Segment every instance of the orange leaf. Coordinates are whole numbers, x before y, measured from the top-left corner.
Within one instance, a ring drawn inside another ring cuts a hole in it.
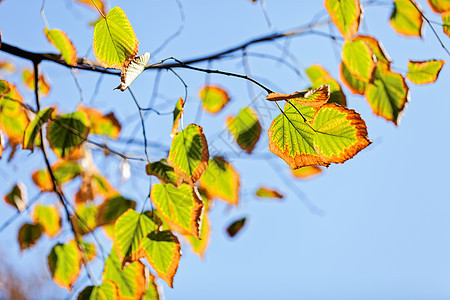
[[[318,176],[323,171],[322,168],[321,168],[317,166],[307,166],[305,167],[300,168],[293,170],[292,169],[292,173],[296,178],[303,179],[309,179]]]
[[[315,107],[319,107],[326,103],[330,97],[330,89],[329,85],[323,85],[318,88],[311,90],[300,92],[296,92],[292,94],[284,94],[272,93],[267,96],[265,100],[271,101],[292,100],[301,105],[306,105]]]

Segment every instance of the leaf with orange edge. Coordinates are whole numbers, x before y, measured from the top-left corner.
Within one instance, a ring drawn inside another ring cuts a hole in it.
[[[27,127],[29,123],[29,119],[21,105],[22,101],[23,103],[22,97],[15,86],[8,82],[7,88],[2,90],[4,91],[9,90],[4,94],[0,97],[0,129],[8,138],[10,144],[15,145],[22,143],[24,134]]]
[[[436,81],[441,70],[445,62],[444,60],[430,60],[426,61],[408,61],[408,69],[407,78],[416,84],[424,84],[431,83]]]
[[[121,77],[121,84],[114,89],[120,89],[123,93],[129,86],[144,70],[147,63],[150,58],[150,54],[151,53],[147,52],[140,56],[136,56],[128,63],[122,68]]]
[[[450,11],[450,1],[446,0],[428,0],[428,2],[433,11],[437,13],[444,13]]]
[[[61,218],[57,206],[49,206],[40,204],[35,207],[32,216],[34,223],[38,223],[42,225],[43,231],[45,233],[50,237],[54,237],[61,229]]]
[[[169,165],[166,159],[162,159],[159,161],[153,162],[146,165],[146,171],[148,175],[152,175],[157,177],[161,182],[166,183],[171,183],[175,185],[177,185],[179,180],[179,177],[175,172],[173,167]]]
[[[13,74],[16,69],[15,65],[11,62],[6,60],[0,60],[0,70],[5,71],[5,73]]]
[[[374,58],[374,54],[370,46],[364,41],[355,39],[354,41],[346,41],[343,47],[342,54],[342,60],[348,69],[349,72],[358,79],[366,83],[371,82],[376,65]]]
[[[265,100],[272,101],[291,100],[301,105],[306,105],[314,107],[319,107],[326,103],[330,97],[330,89],[329,85],[323,85],[318,88],[301,92],[296,92],[292,94],[286,94],[272,93],[267,96]]]
[[[32,151],[34,150],[35,140],[38,136],[43,125],[50,119],[54,109],[50,107],[45,109],[38,112],[35,117],[28,125],[25,131],[22,146],[23,149],[28,149]]]
[[[41,237],[43,229],[41,225],[39,224],[34,224],[24,223],[20,228],[18,234],[18,240],[20,248],[21,252],[22,251],[31,247],[35,245],[38,239]]]
[[[361,8],[359,0],[325,0],[324,5],[328,12],[333,22],[346,40],[351,40],[358,31],[359,26],[361,17]]]
[[[202,101],[202,108],[211,113],[217,113],[229,102],[230,98],[226,90],[218,86],[212,85],[205,85],[199,92],[199,97]]]
[[[170,135],[172,138],[177,134],[180,124],[182,115],[184,111],[184,102],[182,97],[180,97],[176,104],[176,105],[173,112],[173,122],[172,129]]]
[[[118,194],[106,200],[99,206],[99,210],[97,216],[97,225],[100,226],[113,223],[126,211],[129,209],[135,209],[136,203],[135,201],[127,199],[122,196]]]
[[[51,167],[54,175],[59,184],[62,184],[69,181],[73,179],[81,174],[81,168],[76,162],[68,161],[61,161],[56,163]],[[53,191],[53,186],[50,175],[46,169],[35,171],[32,175],[33,182],[43,191]]]
[[[58,49],[63,57],[65,62],[69,65],[74,66],[77,64],[77,53],[75,48],[72,42],[69,38],[65,32],[59,29],[53,29],[49,30],[48,28],[44,28],[44,32],[49,42]]]
[[[4,80],[0,80],[0,99],[6,94],[10,91],[9,83],[8,82]]]
[[[22,73],[22,77],[25,83],[25,84],[29,89],[34,90],[35,86],[34,72],[28,69],[24,69]],[[40,74],[38,81],[39,91],[40,92],[42,96],[47,96],[50,91],[50,84],[49,86],[48,81],[46,78],[43,74]]]
[[[239,173],[235,171],[231,164],[221,157],[214,157],[209,162],[207,169],[199,181],[200,185],[206,192],[209,198],[217,197],[232,205],[237,205],[239,197],[239,188],[240,184]]]
[[[292,171],[293,176],[295,177],[303,180],[312,178],[317,176],[323,172],[322,168],[321,168],[317,166],[307,166],[305,167],[304,167],[293,170]]]
[[[120,300],[119,291],[117,285],[113,281],[109,280],[104,280],[100,286],[88,286],[82,290],[78,296],[77,300],[104,300],[108,299],[113,300]]]
[[[450,11],[447,12],[443,13],[442,12],[443,28],[444,33],[450,36]]]
[[[244,150],[249,154],[251,154],[254,148],[260,137],[261,129],[261,125],[259,121],[258,116],[250,107],[243,107],[239,113],[236,117],[229,116],[226,120],[226,122],[228,129],[234,137],[239,147]]]
[[[198,237],[201,223],[201,219],[203,204],[196,189],[187,184],[182,184],[178,187],[176,187],[171,184],[160,183],[153,186],[151,192],[150,197],[156,208],[163,218],[169,225],[171,229],[185,235],[192,235]]]
[[[340,77],[346,86],[350,89],[353,94],[364,95],[364,93],[368,85],[368,83],[358,79],[354,76],[353,76],[343,62],[340,65]]]
[[[229,236],[233,238],[237,233],[241,231],[244,226],[246,222],[246,217],[245,217],[235,221],[231,224],[228,226],[226,230]]]
[[[55,283],[62,287],[67,288],[71,292],[72,288],[80,273],[81,269],[81,265],[82,257],[75,240],[67,244],[63,244],[59,243],[54,246],[48,256],[48,263],[51,274]]]
[[[384,63],[388,64],[392,63],[390,58],[387,54],[382,45],[378,40],[373,37],[365,35],[359,35],[353,40],[358,41],[362,41],[366,43],[371,49],[377,60],[378,61],[384,62]]]
[[[103,0],[75,0],[78,2],[82,4],[86,5],[96,11],[99,9],[103,15],[106,15],[105,9],[105,5]]]
[[[282,194],[275,190],[270,188],[264,187],[259,187],[259,188],[256,192],[256,196],[264,198],[269,198],[282,199],[284,196]]]
[[[160,294],[161,288],[159,284],[157,283],[155,279],[156,279],[154,275],[153,275],[149,272],[147,277],[148,281],[148,285],[146,289],[145,293],[143,297],[143,300],[163,300],[162,294],[161,296]]]
[[[175,172],[181,176],[186,181],[190,183],[195,183],[200,178],[207,168],[209,157],[208,145],[202,127],[194,124],[190,124],[182,131],[177,133],[173,139],[169,154],[167,161],[174,168]]]
[[[76,207],[76,214],[72,220],[75,228],[73,229],[79,234],[84,235],[92,231],[97,227],[97,223],[98,207],[92,204],[78,204]]]
[[[204,254],[208,246],[210,240],[211,230],[209,218],[208,210],[209,209],[205,208],[202,219],[202,223],[200,229],[200,233],[199,238],[197,238],[193,236],[185,236],[187,240],[191,245],[192,247],[192,251],[200,256],[200,258],[204,258]],[[205,198],[202,197],[204,201],[204,203],[206,203]]]
[[[396,125],[398,125],[400,119],[404,108],[409,99],[409,89],[402,75],[392,72],[387,65],[380,62],[377,66],[373,83],[368,86],[365,92],[365,96],[373,111],[373,113],[386,119],[387,120],[392,122]]]
[[[118,139],[121,129],[121,125],[112,112],[105,115],[98,110],[93,108],[83,107],[85,106],[79,106],[78,109],[86,114],[88,118],[90,125],[90,133],[94,134],[107,136],[113,139]]]
[[[330,97],[328,101],[329,103],[334,102],[338,104],[346,106],[347,103],[345,94],[344,94],[340,85],[321,65],[313,65],[305,70],[305,71],[312,83],[312,86],[314,89],[322,86],[323,85],[329,85],[330,89]]]
[[[405,36],[418,37],[422,37],[422,30],[423,20],[420,8],[417,3],[414,2],[414,0],[394,0],[394,8],[391,15],[390,20],[390,24],[396,32],[400,34]]]
[[[26,187],[23,183],[19,182],[11,188],[10,192],[4,197],[4,201],[8,204],[14,207],[19,211],[21,212],[26,209],[27,203],[27,198]]]

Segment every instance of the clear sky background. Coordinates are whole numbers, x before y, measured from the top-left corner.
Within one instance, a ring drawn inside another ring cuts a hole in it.
[[[398,127],[374,115],[363,97],[353,95],[344,87],[349,107],[359,112],[367,123],[369,136],[373,144],[343,165],[333,165],[319,177],[304,182],[292,178],[288,166],[273,154],[271,159],[257,159],[269,154],[266,132],[272,119],[278,114],[273,105],[259,117],[264,128],[253,159],[231,143],[233,151],[219,138],[228,115],[235,115],[244,106],[265,107],[262,91],[242,80],[215,75],[210,77],[188,70],[176,70],[189,87],[184,125],[198,121],[204,128],[209,143],[222,149],[241,175],[240,206],[232,209],[217,201],[211,212],[212,236],[204,261],[190,252],[188,244],[183,244],[183,253],[172,290],[161,281],[167,299],[450,299],[450,196],[448,171],[450,166],[450,103],[448,93],[450,72],[445,64],[437,83],[418,87],[409,82],[411,100]],[[182,60],[222,50],[258,36],[307,24],[318,13],[319,18],[326,16],[321,1],[266,0],[267,13],[274,28],[269,28],[260,5],[246,0],[216,1],[181,1],[185,18],[183,32],[159,53],[152,54],[182,24],[177,1],[111,1],[108,7],[120,6],[126,13],[140,42],[140,53],[151,52],[153,63],[172,56]],[[321,64],[337,79],[341,43],[316,34],[249,47],[248,62],[251,76],[278,92],[290,93],[307,88],[310,84],[303,70],[313,64]],[[393,4],[389,1],[370,1],[378,4],[366,7],[360,32],[379,38],[393,61],[393,70],[406,75],[408,60],[449,59],[428,26],[424,26],[424,39],[398,37],[388,23]],[[55,240],[41,238],[37,246],[21,253],[17,243],[17,230],[30,218],[24,215],[0,235],[0,249],[4,265],[9,265],[27,282],[43,281],[41,289],[34,297],[67,298],[67,292],[51,281],[46,258],[54,243],[68,241],[71,237],[67,224]],[[0,26],[3,41],[27,50],[56,53],[45,37],[40,12],[41,1],[5,0],[0,5]],[[129,94],[111,90],[119,84],[117,76],[103,76],[98,96],[91,99],[100,75],[79,71],[79,78],[85,103],[95,106],[106,112],[113,111],[125,127],[122,137],[141,137],[137,111]],[[50,27],[63,29],[75,43],[79,56],[93,57],[92,46],[93,28],[87,24],[97,18],[96,13],[68,0],[46,0],[45,11]],[[56,104],[65,112],[73,111],[80,100],[80,94],[69,70],[53,63],[42,63],[41,69],[51,81],[51,94],[41,101],[43,106]],[[37,193],[30,179],[31,171],[44,167],[39,155],[20,152],[9,165],[4,157],[0,162],[0,191],[3,196],[18,179],[27,185],[30,199]],[[133,180],[122,182],[115,158],[96,155],[96,162],[99,168],[112,176],[112,182],[120,187],[121,192],[141,206],[148,189],[148,179],[141,164],[132,164]],[[227,88],[233,100],[217,115],[197,114],[199,103],[196,92],[208,81]],[[162,71],[154,107],[164,112],[172,110],[177,99],[184,95],[184,86],[172,73]],[[146,124],[150,141],[157,141],[168,147],[171,116],[149,114]],[[143,107],[152,99],[156,71],[143,73],[131,86]],[[244,74],[242,52],[233,57],[215,62],[208,67]],[[260,185],[274,187],[286,196],[283,202],[258,200],[252,195]],[[226,236],[225,229],[233,220],[243,216],[249,217],[245,228],[233,240]],[[301,71],[301,76],[279,61],[258,57],[260,53],[270,54],[289,62]],[[11,207],[0,203],[0,224],[16,212]],[[31,64],[0,52],[0,59],[14,60],[18,72]],[[429,19],[441,22],[440,16],[432,12],[425,0],[419,2]],[[151,160],[163,158],[165,154],[161,149],[150,149]],[[33,102],[32,91],[21,88],[28,104]],[[83,272],[81,281],[74,286],[78,292],[88,283]],[[56,203],[54,196],[44,195],[40,202]],[[335,28],[325,26],[320,31],[340,35]],[[19,73],[7,79],[20,85],[21,78]],[[101,274],[101,261],[94,263],[96,274]],[[68,187],[68,194],[73,196],[75,184]],[[446,46],[450,48],[450,39],[442,34]],[[123,145],[115,144],[119,150],[125,151]],[[143,153],[140,146],[131,151]]]

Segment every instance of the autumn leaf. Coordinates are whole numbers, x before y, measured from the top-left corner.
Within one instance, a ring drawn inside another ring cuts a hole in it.
[[[300,92],[296,92],[292,94],[286,94],[272,93],[267,96],[266,100],[270,101],[291,100],[301,105],[308,105],[314,107],[319,107],[326,103],[330,97],[330,87],[327,85],[323,85],[318,88],[311,90]]]
[[[51,167],[56,180],[60,184],[65,183],[73,179],[81,174],[81,168],[76,162],[70,161],[61,161],[56,163]],[[53,184],[50,175],[46,169],[44,169],[33,172],[32,177],[34,183],[43,191],[53,191]]]
[[[172,138],[177,134],[181,120],[182,115],[184,111],[184,103],[183,98],[180,97],[176,104],[176,105],[173,112],[173,122],[172,129],[170,135]]]
[[[27,201],[26,188],[24,184],[22,183],[17,183],[16,186],[15,184],[4,198],[4,201],[8,204],[16,208],[17,210],[21,212],[25,209],[27,205]]]
[[[44,28],[44,32],[49,42],[57,48],[61,53],[63,57],[65,62],[69,65],[73,66],[77,65],[77,53],[75,48],[72,42],[69,38],[66,33],[59,29],[53,29],[49,30],[48,28]]]
[[[76,0],[76,1],[85,5],[86,5],[94,10],[95,10],[99,9],[102,14],[104,15],[106,14],[105,9],[104,1],[102,0]]]
[[[93,108],[84,107],[79,105],[78,110],[85,113],[89,121],[90,134],[93,134],[107,136],[113,139],[118,139],[121,129],[121,125],[120,123],[112,112],[105,115],[98,110]]]
[[[54,109],[50,107],[38,112],[35,117],[28,125],[25,131],[25,132],[23,140],[23,149],[28,149],[33,151],[34,149],[35,140],[37,137],[42,127],[50,118],[54,110]]]
[[[108,199],[107,199],[100,205],[97,216],[97,225],[100,226],[113,223],[126,211],[129,209],[134,209],[136,205],[136,202],[125,198],[120,195],[116,195]]]
[[[450,2],[447,0],[428,0],[428,2],[431,8],[437,13],[444,13],[450,11]]]
[[[305,167],[304,167],[293,170],[292,171],[293,176],[295,177],[303,180],[312,178],[317,176],[324,171],[321,168],[317,166],[307,166]]]
[[[261,126],[256,113],[249,107],[246,107],[241,109],[240,113],[235,117],[228,117],[226,121],[228,129],[234,137],[237,143],[241,149],[246,151],[250,155],[259,139],[261,131]]]
[[[208,246],[210,239],[211,231],[208,210],[208,206],[205,204],[205,206],[200,229],[200,234],[198,238],[194,236],[185,236],[185,237],[191,245],[192,247],[192,251],[197,254],[202,258],[203,258],[206,250]],[[205,197],[201,197],[205,203]]]
[[[61,218],[57,206],[49,206],[40,204],[35,207],[32,216],[34,223],[42,225],[43,231],[45,233],[50,237],[54,237],[61,229]]]
[[[202,101],[202,108],[211,113],[217,113],[229,102],[230,98],[227,92],[223,88],[213,85],[205,85],[199,92],[199,97]]]
[[[21,252],[22,251],[35,245],[38,239],[41,237],[43,229],[41,225],[40,224],[36,224],[24,223],[20,228],[18,234],[18,240],[20,248]]]
[[[118,300],[119,298],[119,291],[117,285],[113,281],[109,280],[105,280],[100,286],[88,286],[80,292],[78,296],[78,300],[107,300],[105,299]]]
[[[151,53],[147,52],[143,54],[144,55],[134,57],[128,64],[126,64],[122,71],[121,76],[121,82],[119,86],[114,89],[120,89],[122,92],[126,90],[131,83],[141,74],[150,58],[150,54]]]
[[[48,265],[54,281],[60,286],[66,288],[71,292],[72,287],[77,279],[81,270],[81,261],[82,259],[81,254],[75,241],[73,241],[67,244],[63,244],[59,243],[54,246],[48,256]]]
[[[362,81],[367,83],[371,82],[376,65],[373,57],[374,53],[367,43],[361,40],[355,40],[353,41],[346,41],[343,47],[342,54],[342,59],[349,72],[358,79]]]
[[[284,196],[277,191],[273,189],[265,187],[260,187],[256,192],[256,196],[264,198],[269,198],[282,199],[283,197]]]
[[[442,13],[443,29],[444,33],[450,36],[450,11],[446,11],[448,12]]]
[[[330,89],[330,97],[328,101],[329,103],[333,102],[342,105],[347,106],[346,97],[339,83],[333,78],[331,76],[321,65],[313,65],[305,70],[305,71],[312,83],[313,89],[319,88],[323,85],[328,85]]]
[[[426,61],[408,61],[408,69],[407,78],[416,84],[425,84],[435,82],[445,62],[446,61],[440,60],[430,60]]]
[[[361,17],[361,9],[359,0],[325,0],[324,5],[328,12],[333,22],[346,40],[351,40],[353,36],[357,33]]]
[[[348,68],[344,63],[340,63],[340,77],[346,86],[350,89],[353,94],[364,95],[364,93],[368,85],[369,84],[359,79],[352,75],[348,69]]]
[[[24,69],[22,73],[22,77],[25,83],[25,84],[29,89],[34,90],[35,86],[35,82],[34,73],[28,69]],[[39,91],[42,95],[43,96],[47,96],[50,91],[50,86],[48,83],[48,81],[43,74],[40,74],[38,80]]]
[[[378,61],[385,62],[383,63],[390,64],[391,60],[384,49],[382,45],[378,40],[373,37],[365,35],[357,35],[359,36],[355,37],[354,41],[361,41],[367,44],[370,48]]]
[[[244,226],[246,222],[246,217],[245,217],[235,221],[228,226],[226,230],[228,234],[230,237],[234,237],[237,233],[241,231],[241,230]]]
[[[166,183],[171,183],[175,185],[177,185],[178,180],[178,176],[175,172],[173,167],[169,165],[166,159],[162,159],[159,161],[153,162],[146,165],[146,171],[148,175],[152,175],[157,177],[161,182]]]
[[[394,29],[398,33],[405,36],[422,37],[422,29],[423,21],[420,8],[417,3],[412,0],[394,0],[394,8],[392,12],[390,20],[390,24]]]

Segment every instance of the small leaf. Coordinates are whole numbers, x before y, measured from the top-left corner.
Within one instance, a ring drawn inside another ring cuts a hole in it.
[[[207,85],[202,88],[199,92],[199,97],[202,101],[202,108],[211,113],[217,113],[229,102],[230,98],[227,92],[223,88],[213,85]]]
[[[40,224],[34,224],[24,223],[20,228],[18,234],[18,240],[21,252],[22,251],[31,247],[36,244],[37,240],[41,237],[43,228]]]
[[[104,16],[106,14],[105,9],[104,1],[102,0],[75,0],[78,2],[88,6],[94,10],[97,11],[98,8]],[[94,3],[95,1],[95,5]]]
[[[90,133],[100,135],[107,136],[114,139],[118,139],[121,129],[121,125],[112,112],[105,115],[103,114],[97,109],[79,106],[79,111],[83,112],[87,115],[89,122],[90,126]]]
[[[10,91],[10,85],[7,81],[3,80],[0,80],[0,99]]]
[[[422,37],[422,29],[423,21],[420,9],[418,5],[412,0],[394,0],[394,9],[391,15],[390,23],[396,32],[405,36]]]
[[[443,32],[449,36],[450,36],[450,11],[447,12],[443,13],[442,12],[443,27]]]
[[[159,278],[165,280],[170,287],[173,287],[173,278],[177,270],[181,254],[181,246],[176,236],[170,231],[162,231],[158,232],[153,232],[144,237],[141,242],[141,247],[144,255],[150,265],[157,273]]]
[[[66,288],[71,292],[72,287],[77,279],[79,275],[81,268],[81,254],[77,246],[75,240],[67,244],[63,244],[59,243],[54,246],[48,256],[48,263],[50,271],[55,282],[60,286]]]
[[[292,171],[293,176],[300,179],[309,179],[318,176],[321,172],[322,174],[322,168],[321,168],[317,166],[307,166],[305,167],[300,168],[293,170]]]
[[[139,43],[133,29],[124,12],[120,7],[115,7],[110,10],[106,16],[96,23],[94,34],[94,54],[101,65],[106,68],[124,69],[129,62],[133,59],[138,52],[138,45]]]
[[[269,198],[273,198],[282,199],[283,197],[284,196],[277,191],[269,188],[264,187],[260,187],[256,192],[256,196],[261,197]]]
[[[159,293],[160,287],[155,280],[155,276],[150,273],[149,272],[148,281],[148,286],[146,290],[144,295],[143,300],[162,300]]]
[[[244,226],[246,222],[246,218],[245,217],[241,219],[235,221],[227,227],[227,232],[230,237],[234,237]]]
[[[208,164],[209,156],[208,146],[202,127],[194,124],[190,124],[182,131],[176,134],[173,139],[167,162],[172,165],[176,173],[183,177],[185,181],[194,183],[199,179],[206,169]]]
[[[50,107],[38,112],[36,115],[35,119],[29,123],[25,131],[23,143],[23,149],[28,149],[33,151],[34,147],[34,142],[38,135],[43,124],[49,120],[54,110],[54,109]]]
[[[244,107],[239,113],[236,117],[228,117],[226,121],[228,129],[231,132],[240,148],[244,150],[250,155],[259,139],[261,131],[261,126],[256,113],[249,107]]]
[[[44,31],[45,34],[50,43],[54,45],[61,53],[65,61],[68,65],[75,66],[77,63],[77,53],[75,48],[72,42],[69,38],[66,33],[59,29],[54,29],[50,30],[47,28],[45,28]]]
[[[14,207],[19,211],[21,212],[26,208],[27,204],[26,187],[21,183],[17,183],[19,184],[14,185],[9,193],[4,197],[4,201],[8,204]]]
[[[191,245],[192,247],[192,251],[197,254],[202,258],[204,257],[204,254],[208,246],[210,239],[210,230],[211,232],[209,218],[208,209],[205,204],[204,214],[203,212],[203,214],[202,221],[200,229],[200,234],[199,238],[192,236],[185,236],[185,237]],[[204,197],[201,198],[205,201]]]
[[[352,93],[360,95],[364,95],[364,93],[368,85],[369,84],[359,79],[352,75],[344,63],[340,63],[340,77],[346,86],[350,89]]]
[[[32,217],[34,223],[38,223],[42,225],[43,231],[45,233],[50,237],[54,237],[61,229],[61,218],[57,207],[55,206],[37,205],[34,209]]]
[[[29,119],[21,105],[23,101],[21,96],[16,87],[13,84],[9,83],[8,84],[9,91],[0,98],[0,128],[3,132],[8,138],[10,144],[14,146],[23,142],[23,138],[25,130],[29,122]]]
[[[199,231],[203,204],[195,190],[190,186],[186,184],[183,184],[178,187],[176,187],[171,184],[160,183],[153,186],[151,192],[150,196],[153,203],[162,216],[169,225],[171,229],[185,235],[199,236]]]
[[[56,180],[61,184],[69,181],[80,175],[81,171],[81,167],[75,162],[69,161],[60,161],[52,166],[52,170]],[[53,184],[50,176],[47,170],[37,170],[32,175],[33,182],[43,191],[53,191]]]
[[[339,30],[346,40],[351,40],[353,36],[357,33],[361,17],[361,9],[360,5],[359,0],[325,0],[324,5],[330,15],[331,19],[336,26]]]
[[[327,85],[323,85],[316,89],[300,92],[296,92],[293,94],[286,94],[272,93],[267,96],[265,100],[271,101],[292,100],[301,105],[307,105],[315,107],[319,107],[326,103],[330,97],[330,87]]]
[[[435,82],[445,62],[446,61],[440,60],[429,60],[427,61],[409,61],[408,65],[408,69],[407,78],[416,84],[425,84]]]
[[[333,102],[341,105],[346,106],[346,97],[342,90],[340,84],[333,78],[331,76],[322,66],[318,65],[313,65],[307,69],[306,68],[306,73],[312,82],[312,86],[314,89],[322,86],[323,85],[329,85],[330,89],[330,97],[328,101],[329,103]]]
[[[85,241],[81,240],[80,239],[78,247],[83,249],[81,250],[83,251],[85,256],[86,256],[87,262],[89,262],[93,260],[96,256],[96,249],[94,244],[92,243],[86,243]]]
[[[24,71],[23,69],[22,77],[26,85],[29,89],[34,90],[35,86],[34,72],[31,71],[27,69],[25,69]],[[42,95],[43,96],[47,96],[50,91],[50,86],[47,81],[44,75],[42,73],[39,77],[38,81],[39,91]]]
[[[171,183],[175,185],[177,185],[178,179],[178,177],[173,168],[168,163],[166,159],[162,159],[159,161],[153,162],[146,165],[146,171],[148,175],[152,175],[157,177],[161,182],[166,183]]]
[[[373,77],[374,70],[376,66],[374,59],[374,55],[370,47],[364,41],[360,40],[356,40],[352,41],[346,41],[343,47],[342,58],[344,63],[348,69],[350,73],[358,79],[367,83],[371,81]]]
[[[73,219],[74,226],[77,233],[84,235],[90,232],[96,228],[97,224],[98,206],[87,204],[77,204],[76,215]]]
[[[4,71],[4,73],[9,74],[10,74],[14,73],[16,69],[15,65],[11,62],[6,60],[0,60],[0,70]],[[0,98],[1,96],[1,92],[0,93]],[[1,87],[0,89],[1,90]]]
[[[81,145],[87,138],[89,131],[88,120],[86,114],[82,112],[73,112],[75,113],[64,114],[56,118],[51,122],[49,123],[47,131],[47,138],[53,151],[60,157],[63,158],[67,156]]]
[[[117,87],[114,89],[120,89],[122,92],[126,90],[131,83],[141,74],[145,67],[150,57],[150,53],[146,51],[143,55],[134,57],[123,69],[121,75],[121,84]]]
[[[107,300],[105,299],[118,300],[119,298],[119,293],[117,285],[112,281],[106,280],[99,286],[87,286],[79,295],[77,299],[80,300]]]
[[[107,199],[99,208],[97,218],[97,222],[98,226],[102,226],[108,224],[114,223],[123,213],[129,209],[134,209],[136,205],[136,202],[125,198],[120,195],[116,195],[111,198]]]
[[[173,124],[172,129],[170,135],[172,138],[177,134],[179,126],[181,121],[180,120],[184,111],[184,103],[183,98],[180,97],[176,104],[175,108],[173,112]]]

